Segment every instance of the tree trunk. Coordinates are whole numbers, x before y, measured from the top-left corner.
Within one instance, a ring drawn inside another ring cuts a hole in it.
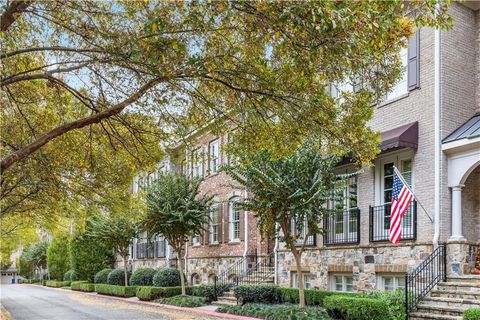
[[[183,257],[183,244],[182,244],[178,247],[181,247],[177,250],[176,250],[178,255],[177,259],[178,263],[178,266],[180,274],[181,285],[182,293],[183,296],[186,295],[184,268],[183,263],[184,262]]]
[[[305,306],[305,298],[304,291],[303,276],[301,262],[301,254],[294,248],[292,248],[291,251],[294,256],[296,264],[297,272],[298,287],[299,293],[299,304],[300,308],[304,308]]]
[[[127,266],[128,256],[123,256],[124,266],[124,276],[125,286],[128,286],[128,275]]]

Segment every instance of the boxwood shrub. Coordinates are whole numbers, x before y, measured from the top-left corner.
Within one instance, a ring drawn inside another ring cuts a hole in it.
[[[115,285],[105,284],[95,284],[95,290],[97,293],[106,295],[124,297],[131,297],[135,296],[137,288],[134,286],[127,286],[129,287]]]
[[[129,281],[130,285],[137,286],[152,286],[153,284],[153,278],[156,273],[156,270],[152,268],[142,268],[135,270],[131,276]]]
[[[252,317],[264,319],[287,320],[295,319],[296,320],[330,320],[330,318],[322,307],[314,306],[309,306],[300,310],[299,305],[283,304],[255,304],[250,304],[221,307],[216,311],[232,314]]]
[[[336,319],[344,319],[367,320],[375,319],[376,320],[392,320],[388,311],[388,305],[385,301],[374,298],[352,297],[336,295],[332,295],[324,298],[324,306],[332,317]]]
[[[305,289],[305,304],[311,306],[323,306],[324,299],[329,296],[334,295],[350,296],[354,297],[359,295],[355,293],[347,293],[328,291],[309,289]],[[279,288],[281,296],[281,302],[295,304],[299,304],[299,290],[296,288]]]
[[[114,269],[106,268],[96,273],[94,279],[94,283],[99,284],[107,284],[107,280],[109,273]]]
[[[165,287],[145,286],[137,287],[136,295],[140,300],[145,301],[149,301],[156,300],[162,298],[166,298],[174,296],[181,295],[181,287]],[[191,287],[186,287],[187,294],[191,293]]]
[[[210,302],[216,300],[216,297],[221,296],[224,292],[228,291],[228,286],[226,285],[217,285],[216,289],[217,291],[215,294],[215,286],[213,285],[199,285],[191,287],[190,292],[191,295],[196,296],[202,297],[206,298],[206,302]]]
[[[171,287],[180,286],[181,282],[180,277],[180,273],[177,269],[171,268],[166,268],[168,269],[161,270],[156,273],[153,278],[153,284],[158,287]]]
[[[205,304],[206,300],[204,297],[186,295],[186,296],[179,295],[171,297],[158,299],[157,302],[164,304],[173,305],[183,307],[199,307]]]
[[[63,281],[51,280],[47,280],[46,282],[46,286],[51,287],[59,288],[63,287],[67,287],[70,286],[71,282],[69,281]]]
[[[76,275],[74,270],[71,270],[67,271],[64,275],[63,280],[66,281],[76,281],[78,280],[77,275]]]
[[[278,286],[270,285],[247,285],[245,286],[240,286],[234,289],[234,295],[237,299],[240,304],[251,303],[263,303],[272,304],[281,302],[281,293]]]
[[[480,308],[470,308],[465,311],[463,316],[463,320],[480,320]]]
[[[111,271],[108,275],[107,280],[107,284],[114,285],[124,286],[126,285],[125,280],[125,275],[124,270],[123,268],[115,269]],[[127,282],[130,277],[132,273],[128,272],[127,272]]]
[[[79,291],[79,289],[80,285],[84,283],[88,283],[88,281],[75,281],[71,282],[71,286],[70,284],[72,290],[76,290]]]

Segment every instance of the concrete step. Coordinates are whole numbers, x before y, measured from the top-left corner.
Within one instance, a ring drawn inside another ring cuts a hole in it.
[[[439,282],[437,288],[439,290],[446,290],[467,291],[480,292],[480,285],[476,283],[460,282]]]
[[[471,291],[453,290],[441,290],[435,289],[430,292],[431,297],[455,298],[474,300],[476,300],[480,301],[480,292]]]
[[[234,297],[234,292],[232,291],[226,291],[228,292],[224,292],[222,296],[223,297]]]
[[[212,301],[212,303],[211,304],[215,306],[233,306],[237,304],[236,301],[225,300],[218,298],[220,299],[216,301]]]
[[[480,275],[462,275],[464,276],[455,277],[451,277],[447,278],[447,282],[461,282],[472,283],[476,283],[480,285]]]
[[[445,315],[450,316],[461,317],[463,313],[467,308],[462,307],[444,306],[432,305],[422,303],[418,305],[417,310],[418,312],[433,315],[433,314],[438,315]]]
[[[431,320],[462,320],[463,316],[455,316],[438,314],[434,314],[418,312],[413,312],[415,313],[411,313],[409,319],[412,320],[426,320],[424,319]]]
[[[434,297],[427,297],[423,300],[423,304],[426,304],[434,306],[447,306],[464,308],[475,307],[480,307],[480,300],[479,300],[456,298]]]
[[[233,296],[222,296],[217,298],[219,299],[217,300],[226,301],[232,301],[236,303],[237,301],[237,299]]]

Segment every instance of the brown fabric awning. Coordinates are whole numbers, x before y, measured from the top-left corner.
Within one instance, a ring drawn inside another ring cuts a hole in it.
[[[418,122],[414,122],[409,124],[408,124],[386,131],[381,134],[382,141],[379,147],[380,150],[384,151],[395,148],[418,148]]]

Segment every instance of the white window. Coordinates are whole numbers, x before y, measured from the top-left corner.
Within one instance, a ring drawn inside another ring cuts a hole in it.
[[[238,159],[236,156],[231,153],[229,153],[227,159],[229,165],[234,165],[237,163]],[[237,129],[233,129],[228,135],[228,144],[233,144],[234,142],[234,134]]]
[[[401,79],[397,82],[388,94],[386,95],[384,100],[387,101],[394,99],[403,95],[407,93],[408,91],[408,85],[407,81],[408,75],[407,69],[408,63],[408,49],[406,48],[401,50],[400,55],[402,63],[402,75]]]
[[[397,274],[399,275],[382,275],[378,277],[377,286],[379,290],[392,291],[399,289],[405,289],[405,276],[403,275]]]
[[[210,243],[218,243],[218,226],[219,222],[218,211],[218,205],[213,205],[210,209],[210,229],[209,227],[210,235]]]
[[[351,275],[333,275],[331,278],[331,287],[332,291],[352,292],[353,290],[353,276]]]
[[[311,288],[311,274],[307,272],[303,272],[302,275],[303,281],[303,285],[305,289]],[[294,288],[298,288],[298,275],[296,271],[292,271],[291,274],[291,279],[292,287]]]
[[[236,241],[240,239],[240,209],[238,205],[239,199],[238,197],[235,197],[230,200],[229,205],[229,218],[230,222],[229,231],[229,237],[230,241]]]
[[[200,236],[201,235],[197,234],[193,236],[192,239],[192,245],[199,245],[200,243]]]
[[[291,230],[290,231],[292,236],[296,238],[296,244],[298,245],[302,245],[305,240],[308,230],[308,224],[306,218],[300,226],[297,226],[297,224],[292,218],[290,226]],[[308,237],[307,241],[311,243],[307,243],[307,245],[314,245],[314,236],[312,235]]]
[[[214,173],[218,172],[219,166],[219,140],[217,139],[215,140],[210,142],[209,147],[209,153],[210,169],[210,173]]]
[[[192,152],[192,173],[194,177],[203,177],[203,158],[202,153],[200,148]]]

